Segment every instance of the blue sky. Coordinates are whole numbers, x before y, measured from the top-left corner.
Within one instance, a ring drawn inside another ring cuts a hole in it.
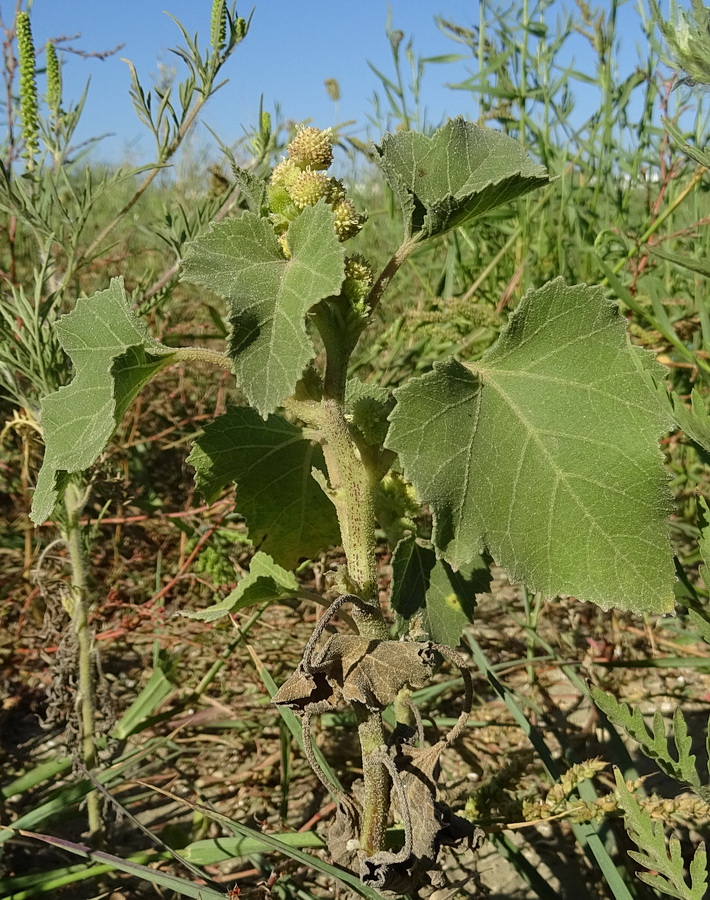
[[[255,124],[261,94],[269,111],[278,103],[285,118],[301,121],[309,118],[320,127],[355,118],[360,137],[366,137],[367,116],[373,112],[371,97],[379,82],[367,66],[367,59],[387,74],[393,73],[385,26],[390,9],[393,26],[414,40],[415,52],[427,57],[460,52],[463,48],[445,37],[433,21],[437,14],[469,28],[478,22],[478,0],[372,0],[317,2],[313,0],[256,0],[251,30],[226,67],[229,83],[210,101],[203,119],[229,144],[243,134],[243,126]],[[71,46],[87,51],[104,51],[122,42],[125,46],[115,55],[103,61],[64,53],[65,98],[77,99],[87,78],[92,78],[80,138],[111,132],[94,156],[113,161],[128,158],[135,162],[148,161],[152,150],[151,138],[136,118],[128,93],[130,72],[120,56],[132,60],[147,87],[159,71],[159,65],[180,65],[169,49],[182,39],[176,27],[163,10],[167,10],[180,19],[190,33],[199,32],[203,46],[208,42],[211,0],[35,0],[31,14],[36,45],[49,38],[69,34]],[[424,82],[424,97],[432,123],[457,113],[476,118],[476,102],[469,93],[447,89],[445,83],[463,80],[474,71],[470,63],[459,62],[428,66]],[[625,59],[631,67],[636,57],[635,42],[640,39],[639,14],[635,3],[630,0],[621,6],[619,20],[626,47]],[[328,97],[323,81],[333,77],[340,83],[341,99],[337,105]],[[583,41],[576,41],[577,69],[592,65]],[[198,146],[211,140],[203,127],[195,136]],[[0,0],[0,8],[6,16],[11,12],[11,0]],[[239,5],[239,14],[249,16],[251,5]],[[599,0],[598,8],[608,8],[608,0]]]

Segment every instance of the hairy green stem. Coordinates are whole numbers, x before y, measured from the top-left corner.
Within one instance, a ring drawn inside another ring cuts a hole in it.
[[[77,702],[79,713],[81,737],[81,761],[90,772],[97,764],[97,751],[95,739],[96,724],[94,667],[93,660],[93,636],[88,620],[90,604],[87,577],[87,567],[79,519],[83,503],[81,489],[71,482],[64,491],[64,502],[67,513],[67,521],[65,537],[70,557],[72,591],[71,602],[71,615],[78,648],[78,672],[79,676]],[[101,842],[102,826],[98,793],[92,791],[87,796],[87,812],[90,837],[96,842]]]
[[[417,244],[416,240],[412,238],[406,238],[401,245],[385,266],[372,287],[366,299],[366,304],[369,309],[371,314],[375,309],[394,276],[415,248]]]
[[[386,744],[386,737],[380,714],[358,704],[354,704],[358,722],[358,732],[361,746],[364,784],[363,811],[360,835],[360,846],[367,855],[371,856],[385,847],[385,836],[390,807],[390,776],[386,769],[377,758]]]
[[[224,353],[206,348],[196,347],[180,347],[175,349],[172,355],[174,362],[183,361],[203,361],[231,371],[232,363],[231,359]]]
[[[335,501],[347,563],[348,576],[354,590],[367,604],[368,609],[353,608],[353,616],[361,634],[377,639],[388,639],[388,630],[380,609],[377,594],[377,571],[376,567],[374,493],[380,477],[371,471],[360,456],[348,428],[341,403],[325,397],[318,406],[321,416],[320,427],[325,440],[324,450],[331,486],[335,491]],[[376,758],[386,740],[380,713],[356,705],[362,756],[364,787],[363,816],[359,843],[368,856],[384,848],[386,826],[390,808],[390,780],[388,772]]]
[[[352,610],[361,632],[371,637],[383,639],[388,636],[379,607],[377,593],[377,575],[375,551],[375,528],[374,495],[377,484],[377,476],[369,471],[360,456],[350,433],[342,407],[337,401],[325,397],[318,407],[319,427],[325,441],[324,452],[340,526],[343,546],[347,560],[347,569],[353,592],[358,594],[372,610],[371,614],[358,609]]]

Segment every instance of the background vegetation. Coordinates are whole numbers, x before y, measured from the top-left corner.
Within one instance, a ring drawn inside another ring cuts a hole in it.
[[[175,157],[249,27],[236,14],[206,22],[201,51],[182,33],[183,80],[147,91],[136,72],[132,93],[138,114],[155,137],[155,160],[141,169],[97,167],[71,139],[87,96],[67,109],[47,46],[37,49],[35,72],[22,71],[23,18],[5,21],[5,135],[0,176],[0,410],[4,423],[0,456],[0,654],[2,669],[0,822],[78,842],[88,831],[114,855],[164,874],[162,889],[116,870],[116,861],[78,861],[59,848],[2,830],[0,897],[164,896],[187,889],[168,877],[241,888],[243,896],[318,897],[348,892],[307,857],[274,855],[267,836],[288,833],[293,847],[319,847],[318,825],[334,808],[304,762],[288,722],[269,703],[269,695],[295,665],[318,612],[313,599],[339,561],[338,551],[300,566],[301,595],[290,606],[258,608],[211,626],[182,616],[224,597],[247,570],[252,552],[230,494],[208,508],[194,493],[186,460],[188,439],[226,402],[225,386],[205,377],[198,362],[167,370],[139,396],[107,455],[67,500],[56,521],[35,530],[27,516],[42,452],[38,400],[72,377],[52,327],[78,296],[102,289],[119,273],[155,336],[179,335],[181,344],[221,347],[225,337],[219,301],[180,284],[178,264],[185,242],[243,206],[231,161],[261,174],[278,161],[295,124],[262,116],[242,141],[207,164],[182,165],[180,178],[159,173]],[[558,179],[549,187],[413,256],[397,276],[374,339],[358,349],[355,368],[360,377],[390,389],[450,352],[475,360],[490,346],[523,292],[556,276],[605,285],[619,303],[634,341],[656,353],[676,391],[703,406],[710,386],[708,166],[683,152],[682,141],[702,148],[708,131],[702,96],[665,67],[651,18],[643,21],[647,44],[631,75],[619,77],[617,3],[571,5],[557,18],[546,1],[481,6],[481,27],[439,20],[455,55],[470,59],[472,78],[451,88],[479,101],[480,121],[514,136]],[[461,898],[487,888],[494,896],[654,897],[658,889],[635,878],[636,867],[659,872],[675,890],[710,815],[707,799],[682,793],[659,748],[650,762],[615,727],[618,708],[594,709],[590,683],[646,712],[683,710],[702,769],[701,726],[710,694],[706,615],[708,589],[699,572],[698,517],[709,485],[706,453],[687,437],[674,432],[663,443],[676,502],[671,526],[678,567],[678,616],[657,621],[595,610],[572,599],[531,596],[496,571],[490,593],[479,595],[475,627],[465,639],[475,665],[476,706],[446,776],[461,807],[487,830],[495,850],[451,862],[451,879],[472,878]],[[439,77],[438,63],[417,57],[406,35],[390,30],[391,59],[374,61],[381,79],[369,130],[437,127],[420,102],[421,79]],[[337,130],[343,165],[370,217],[354,248],[381,265],[396,242],[398,212],[372,168],[360,124]],[[633,862],[620,816],[630,802],[610,771],[613,763],[633,785],[647,813],[681,840],[679,859],[664,876],[659,855]],[[320,746],[339,778],[353,782],[349,721],[335,713],[323,717]],[[79,748],[82,640],[93,653],[96,742]],[[420,699],[440,728],[456,720],[461,684],[445,676]],[[568,41],[580,34],[592,49],[597,68],[581,72],[566,64]],[[597,87],[599,105],[582,112],[574,92],[592,81]],[[35,77],[39,122],[33,135],[25,103]],[[217,843],[230,830],[210,809],[252,830]],[[381,591],[387,596],[389,558],[382,554]],[[189,875],[169,850],[202,869]],[[687,897],[703,897],[687,876]],[[675,759],[690,751],[681,738]]]

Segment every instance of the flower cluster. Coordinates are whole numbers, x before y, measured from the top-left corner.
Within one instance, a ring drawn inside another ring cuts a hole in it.
[[[46,96],[48,105],[53,115],[57,116],[59,112],[61,101],[62,86],[61,75],[61,70],[55,46],[53,42],[48,42],[45,49],[46,59],[46,69],[47,89]]]
[[[272,221],[277,232],[283,236],[289,225],[306,207],[313,206],[322,200],[331,207],[335,215],[334,229],[340,241],[344,241],[355,236],[361,229],[366,219],[364,215],[357,212],[341,181],[325,174],[333,159],[332,139],[330,129],[323,130],[313,127],[301,127],[287,148],[288,156],[273,169],[268,189],[268,197]],[[288,249],[282,236],[282,245]]]
[[[35,52],[29,16],[27,12],[19,12],[17,19],[17,40],[20,75],[20,108],[22,127],[22,133],[25,145],[25,154],[28,160],[28,168],[32,169],[34,165],[34,158],[39,149],[38,140],[39,127],[38,122],[38,104],[36,80]]]

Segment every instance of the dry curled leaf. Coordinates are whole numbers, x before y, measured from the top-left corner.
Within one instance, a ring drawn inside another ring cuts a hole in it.
[[[354,810],[350,807],[340,804],[337,809],[335,817],[330,826],[327,833],[327,842],[329,851],[334,862],[350,870],[357,869],[360,824],[356,819]]]
[[[294,672],[281,686],[272,698],[272,702],[277,705],[282,705],[302,712],[314,704],[320,705],[324,703],[330,705],[335,705],[336,698],[332,687],[323,673],[318,671],[306,671],[301,663]]]
[[[379,641],[353,635],[336,635],[330,639],[319,656],[313,671],[324,671],[329,682],[345,701],[360,703],[373,710],[381,710],[393,702],[400,690],[406,687],[416,688],[423,687],[431,678],[438,658],[430,642]]]
[[[303,711],[313,704],[335,705],[338,699],[362,704],[372,710],[380,710],[392,703],[403,687],[420,688],[429,682],[439,657],[429,642],[381,641],[355,635],[335,635],[329,639],[321,652],[310,663],[304,660],[273,697],[273,702]]]
[[[439,760],[446,743],[442,741],[430,748],[415,748],[405,745],[399,747],[393,760],[400,777],[406,798],[406,809],[399,809],[402,819],[411,830],[411,853],[403,860],[400,854],[383,851],[361,861],[361,881],[387,895],[396,896],[414,891],[425,885],[441,888],[447,883],[438,860],[441,848],[445,846],[460,847],[465,844],[474,850],[479,847],[483,838],[483,832],[453,812],[447,804],[438,799]]]

